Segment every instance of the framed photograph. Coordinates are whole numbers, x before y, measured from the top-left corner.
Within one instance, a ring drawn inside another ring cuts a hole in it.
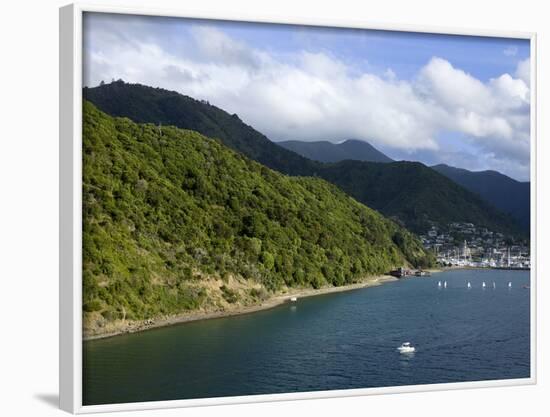
[[[282,20],[264,16],[192,15],[179,11],[76,5],[60,8],[60,402],[63,409],[76,413],[363,395],[536,383],[536,322],[535,195],[536,39],[533,33],[508,33],[332,21]]]

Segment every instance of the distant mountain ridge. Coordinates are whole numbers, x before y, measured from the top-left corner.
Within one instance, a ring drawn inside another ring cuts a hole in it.
[[[476,172],[449,166],[445,164],[438,164],[430,167],[468,190],[474,193],[499,210],[511,216],[525,232],[529,232],[530,220],[530,183],[517,181],[499,172],[490,170]],[[307,142],[291,141],[276,142],[281,146],[310,159],[323,162],[334,163],[347,160],[390,163],[392,160],[367,142],[355,140],[350,140],[337,144],[326,141]],[[381,207],[372,206],[389,215],[390,211],[384,203]]]
[[[453,167],[444,164],[440,164],[431,167],[431,168],[453,180],[453,181],[467,189],[477,194],[500,210],[511,215],[527,231],[529,230],[530,220],[530,183],[517,181],[505,175],[493,170],[479,171],[470,171],[465,169]]]
[[[84,88],[83,95],[100,109],[110,115],[127,117],[137,122],[172,125],[180,128],[194,130],[206,136],[218,139],[227,146],[268,167],[288,175],[317,176],[332,182],[361,202],[376,209],[416,232],[422,232],[434,222],[431,217],[438,206],[437,222],[443,224],[459,221],[469,222],[508,234],[517,235],[520,230],[512,219],[485,202],[477,195],[461,187],[443,175],[419,163],[394,162],[385,164],[359,161],[344,161],[336,163],[323,163],[311,160],[271,142],[267,137],[242,121],[236,114],[232,115],[215,106],[172,91],[118,81],[92,88]],[[411,184],[417,192],[417,196],[410,196]]]
[[[204,101],[200,101],[173,91],[136,84],[129,84],[122,81],[116,81],[93,88],[84,88],[84,97],[106,113],[113,116],[127,117],[134,121],[141,123],[151,123],[163,125],[173,125],[180,128],[194,130],[206,136],[219,139],[228,146],[269,167],[291,175],[310,175],[317,167],[317,163],[279,146],[271,141],[264,135],[242,121],[236,114],[232,115],[221,109]]]
[[[327,165],[322,177],[337,185],[360,201],[368,201],[369,206],[401,222],[415,232],[420,233],[426,230],[433,224],[449,224],[453,218],[487,227],[492,230],[499,230],[512,234],[517,231],[513,226],[514,222],[510,217],[500,212],[473,193],[421,163],[404,161],[383,164],[347,160]]]
[[[393,160],[378,150],[368,142],[354,139],[350,139],[340,143],[334,143],[327,141],[306,142],[293,140],[289,141],[276,142],[277,144],[298,154],[310,159],[322,162],[338,162],[344,160],[355,160],[371,162],[381,162],[386,163],[393,162]]]

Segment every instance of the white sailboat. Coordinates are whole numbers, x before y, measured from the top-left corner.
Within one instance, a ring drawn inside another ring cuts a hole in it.
[[[471,287],[471,283],[469,282],[467,282],[467,288],[470,289]]]

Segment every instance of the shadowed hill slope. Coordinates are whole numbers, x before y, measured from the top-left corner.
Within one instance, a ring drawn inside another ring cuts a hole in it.
[[[246,124],[236,115],[232,115],[210,104],[167,90],[119,81],[92,88],[84,88],[84,97],[106,113],[116,116],[124,116],[141,123],[167,124],[196,131],[207,136],[219,139],[227,146],[268,167],[288,175],[316,176],[324,178],[336,184],[362,203],[376,208],[384,214],[391,216],[413,230],[421,231],[430,221],[444,223],[466,221],[510,234],[519,234],[519,229],[512,218],[505,215],[483,201],[476,195],[460,187],[444,176],[418,163],[396,162],[390,164],[354,161],[345,161],[335,164],[327,164],[307,159],[272,142],[262,134]],[[410,185],[414,185],[417,196],[411,196]],[[433,218],[436,206],[440,214]]]
[[[503,212],[512,216],[527,233],[529,231],[530,223],[530,182],[520,182],[498,172],[489,170],[476,172],[475,172],[442,164],[430,167],[444,175],[463,187],[475,193]]]

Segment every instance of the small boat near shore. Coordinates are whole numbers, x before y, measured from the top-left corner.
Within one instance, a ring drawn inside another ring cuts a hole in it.
[[[290,298],[290,302],[297,302],[297,298],[298,297],[294,296]]]
[[[404,342],[401,346],[396,349],[402,354],[410,353],[414,353],[415,351],[415,347],[410,344],[412,343],[408,342]]]

